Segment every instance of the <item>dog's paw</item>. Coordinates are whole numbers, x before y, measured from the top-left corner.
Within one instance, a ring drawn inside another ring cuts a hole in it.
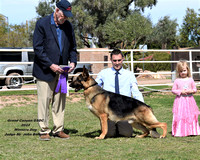
[[[98,136],[100,137],[95,137],[95,139],[103,139],[105,138]]]
[[[166,136],[161,135],[160,138],[166,138]]]
[[[144,138],[144,136],[142,135],[136,135],[135,138]]]

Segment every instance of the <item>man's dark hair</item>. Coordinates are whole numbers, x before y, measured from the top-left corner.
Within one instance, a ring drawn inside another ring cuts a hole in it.
[[[110,56],[112,59],[112,55],[117,55],[121,54],[123,58],[124,56],[120,49],[113,49],[113,51],[112,51]]]

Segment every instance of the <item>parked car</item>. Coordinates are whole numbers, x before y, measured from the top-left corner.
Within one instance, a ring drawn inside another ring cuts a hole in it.
[[[34,53],[32,49],[16,49],[0,48],[0,62],[30,62],[32,63],[26,64],[8,64],[4,63],[2,64],[0,63],[0,76],[10,76],[8,77],[0,77],[0,88],[1,90],[2,86],[6,85],[8,89],[14,89],[21,88],[25,81],[30,81],[34,79],[32,76],[33,64],[34,57]],[[74,77],[73,78],[72,74],[78,74],[82,72],[83,71],[83,67],[85,64],[85,67],[90,71],[88,72],[92,73],[92,64],[88,63],[78,63],[76,67],[73,72],[72,72],[68,78],[69,82],[71,82],[72,81]],[[20,77],[20,76],[24,76],[25,77]]]
[[[2,86],[6,85],[8,89],[14,89],[21,88],[23,84],[24,81],[33,80],[32,73],[33,64],[32,63],[28,64],[13,64],[7,63],[9,64],[3,63],[5,64],[0,64],[0,76],[12,76],[10,77],[0,77],[0,85],[2,89]],[[15,49],[10,49],[6,48],[8,49],[0,49],[0,62],[33,62],[34,54],[29,48],[29,50]],[[19,77],[21,76],[28,76],[26,77]],[[18,77],[13,77],[15,76],[20,76]]]

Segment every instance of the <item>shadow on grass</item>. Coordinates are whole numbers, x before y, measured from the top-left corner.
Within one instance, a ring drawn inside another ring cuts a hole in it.
[[[78,130],[74,129],[64,129],[64,132],[67,134],[74,134],[78,133]]]
[[[101,130],[97,130],[95,131],[83,134],[82,136],[84,136],[88,138],[94,138],[100,135],[101,134]],[[125,136],[118,135],[114,137],[105,137],[108,138],[116,138],[123,137]],[[142,133],[140,132],[134,131],[133,134],[137,134],[139,135]],[[126,137],[129,138],[133,138],[136,136],[134,135],[130,137]]]
[[[101,134],[101,130],[96,130],[98,131],[95,131],[83,134],[83,136],[90,138],[94,138],[100,135]]]

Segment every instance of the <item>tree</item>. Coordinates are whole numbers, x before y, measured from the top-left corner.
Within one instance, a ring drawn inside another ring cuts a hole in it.
[[[9,27],[7,22],[5,18],[5,15],[4,17],[1,13],[0,16],[0,47],[8,47],[8,43],[9,33]]]
[[[180,30],[181,47],[192,47],[199,46],[200,44],[200,16],[198,16],[196,12],[192,9],[187,8],[185,17],[184,18],[182,26]]]
[[[10,25],[10,31],[9,42],[9,46],[14,47],[30,47],[28,29],[28,24],[24,25],[26,24],[22,24],[20,25]]]
[[[119,42],[121,44],[121,48],[127,48],[127,46],[131,46],[129,47],[134,48],[138,47],[138,43],[142,41],[143,41],[142,44],[146,44],[144,43],[148,40],[147,38],[152,32],[152,24],[150,20],[141,15],[141,13],[137,11],[136,11],[131,14],[125,19],[116,19],[118,20],[111,21],[106,24],[103,29],[104,36],[106,40],[106,44],[110,46],[112,48],[116,46]]]
[[[168,16],[164,16],[166,17],[161,18],[158,22],[154,28],[153,34],[151,36],[154,42],[159,43],[162,49],[167,49],[167,45],[171,44],[170,43],[170,42],[175,41],[176,37],[176,31],[177,33],[176,29],[178,25],[176,21],[178,20],[174,19],[176,20],[170,20],[170,17]]]
[[[130,15],[134,13],[130,10],[130,6],[133,2],[135,5],[135,10],[144,10],[145,7],[151,7],[157,3],[157,0],[127,0],[123,1],[119,0],[93,0],[91,4],[91,0],[74,0],[72,3],[72,11],[74,16],[72,20],[72,24],[75,26],[75,30],[77,31],[78,36],[83,42],[85,46],[89,47],[90,45],[88,40],[92,37],[97,37],[98,41],[97,45],[100,47],[104,47],[108,45],[112,46],[116,43],[114,42],[111,44],[107,44],[106,39],[107,41],[108,37],[104,32],[104,27],[110,25],[115,26],[115,21],[119,21],[117,23],[123,22]],[[112,21],[114,24],[111,24]]]
[[[52,13],[53,13],[54,9],[54,7],[51,2],[44,0],[46,1],[40,1],[37,7],[36,8],[36,12],[39,16],[39,18],[44,17]]]
[[[35,25],[35,20],[27,21],[26,24],[16,25],[8,25],[7,21],[6,21],[4,16],[0,14],[0,47],[20,47],[18,48],[25,47],[32,47],[32,38],[33,32]]]

